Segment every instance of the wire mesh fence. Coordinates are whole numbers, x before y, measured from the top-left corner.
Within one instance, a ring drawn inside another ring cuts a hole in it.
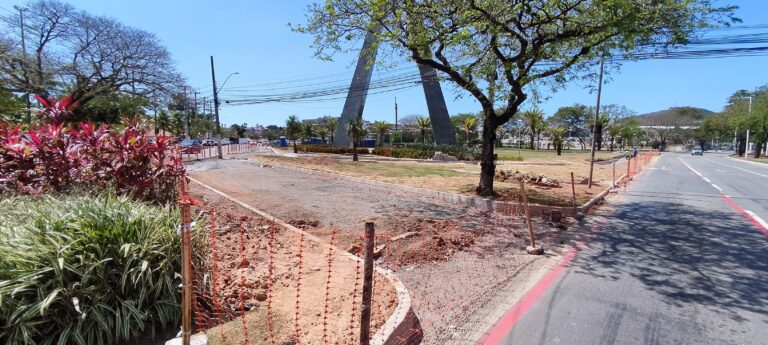
[[[362,256],[365,242],[362,222],[354,231],[331,227],[315,233],[321,240],[308,233],[291,231],[274,220],[250,213],[222,211],[218,202],[194,207],[193,248],[193,331],[207,333],[210,344],[358,344],[362,306],[363,270],[362,261],[350,259],[347,253]],[[531,235],[544,247],[550,246],[558,240],[562,226],[552,222],[552,212],[526,208],[523,189],[506,197],[506,202],[497,204],[494,212],[467,211],[463,213],[434,211],[440,217],[407,220],[408,226],[392,222],[378,225],[373,252],[378,267],[394,272],[406,286],[420,324],[408,329],[399,329],[388,344],[410,344],[417,337],[425,344],[464,344],[476,342],[495,320],[487,308],[517,273],[536,258],[526,253],[526,247],[532,245]],[[384,327],[398,303],[396,291],[384,277],[375,275],[369,321],[373,333]],[[628,163],[628,180],[649,164],[655,153],[642,153]],[[381,194],[383,204],[398,204],[403,199],[401,193],[392,191]],[[378,193],[377,188],[349,186],[351,194]]]
[[[311,235],[287,229],[273,220],[253,215],[223,213],[198,203],[193,212],[191,239],[192,247],[192,331],[206,333],[211,344],[357,344],[360,331],[360,313],[362,277],[361,263],[335,247],[335,241],[321,242]],[[372,312],[371,328],[373,332],[380,328],[396,306],[397,298],[393,286],[383,277],[378,275],[374,277],[375,292],[372,300],[376,307]]]

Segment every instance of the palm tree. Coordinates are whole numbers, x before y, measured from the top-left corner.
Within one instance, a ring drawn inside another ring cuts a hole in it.
[[[347,129],[347,134],[352,138],[353,150],[353,161],[358,161],[357,147],[360,140],[367,135],[367,131],[364,127],[362,118],[357,117],[352,119],[348,122]]]
[[[293,141],[294,154],[298,152],[296,144],[296,140],[298,140],[302,132],[302,128],[301,124],[295,115],[291,115],[286,121],[286,135],[288,139]]]
[[[379,146],[383,146],[384,144],[384,138],[390,128],[390,125],[384,121],[376,121],[372,124],[373,130],[377,133]]]
[[[598,151],[602,149],[603,139],[603,132],[606,128],[610,122],[610,117],[606,114],[600,114],[597,119],[597,123],[595,124],[594,118],[590,117],[589,123],[592,130],[592,134],[594,135],[595,143]]]
[[[327,127],[323,126],[318,126],[316,129],[316,133],[321,139],[323,144],[327,143],[326,142],[326,136],[328,135],[329,131],[329,130]]]
[[[157,113],[155,121],[156,121],[155,126],[155,134],[157,135],[161,130],[166,132],[166,133],[170,131],[171,125],[171,119],[166,111],[162,110]]]
[[[557,155],[560,156],[562,151],[563,144],[566,133],[566,129],[558,126],[559,127],[554,127],[549,129],[550,134],[552,138],[553,144],[557,151]]]
[[[330,135],[330,143],[333,144],[334,140],[334,136],[337,124],[338,124],[338,118],[331,118],[327,120],[327,124]]]
[[[416,119],[416,124],[420,131],[422,138],[422,143],[426,145],[426,136],[429,130],[431,130],[431,122],[430,118],[423,116],[421,116]]]
[[[522,113],[522,118],[526,124],[527,129],[530,140],[531,149],[535,150],[534,142],[536,137],[539,135],[544,128],[544,112],[537,108],[533,108]]]
[[[304,123],[302,127],[302,131],[304,138],[305,143],[307,141],[311,142],[311,137],[315,134],[315,130],[314,126],[310,123]]]
[[[462,124],[462,129],[466,132],[467,136],[467,146],[470,146],[471,141],[470,138],[470,134],[475,132],[477,128],[477,118],[475,117],[467,117],[469,118],[465,118]]]

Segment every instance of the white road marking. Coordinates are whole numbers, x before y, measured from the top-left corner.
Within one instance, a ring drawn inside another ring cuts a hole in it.
[[[765,228],[768,229],[768,222],[767,222],[753,212],[749,210],[745,210],[746,213],[748,214]]]
[[[680,158],[678,158],[681,162],[693,172],[697,175],[702,178],[704,178],[704,176],[699,172],[693,168],[688,164]]]
[[[700,177],[706,182],[710,184],[713,188],[717,189],[718,191],[722,193],[723,192],[722,188],[721,188],[715,184],[709,179],[693,168],[688,164],[680,158],[678,158],[681,162],[693,172]]]
[[[729,165],[726,167],[729,167],[747,172],[753,174],[763,177],[764,177],[768,178],[768,175],[767,175],[742,168],[731,165]],[[707,160],[716,164],[726,166],[724,165],[722,164],[713,160],[707,158],[706,160]]]

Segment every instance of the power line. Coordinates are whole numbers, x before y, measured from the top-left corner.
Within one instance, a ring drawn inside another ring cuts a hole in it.
[[[320,74],[303,78],[288,78],[281,81],[257,83],[243,82],[245,85],[231,87],[226,90],[237,92],[228,96],[227,104],[233,106],[272,103],[318,103],[344,99],[349,92],[364,91],[363,88],[356,89],[349,86],[349,71]],[[650,51],[655,45],[646,45],[647,51],[640,51],[613,58],[609,61],[619,62],[649,60],[687,60],[744,57],[764,56],[768,55],[768,46],[729,48],[707,48],[714,46],[768,44],[768,32],[709,36],[694,40],[681,50],[665,51]],[[384,78],[373,81],[367,89],[370,94],[380,94],[412,88],[422,84],[418,73],[407,73],[403,72],[414,67],[408,65],[377,73]],[[750,30],[768,28],[768,24],[713,29],[712,31],[750,29]],[[536,65],[537,69],[559,65],[559,62],[544,62]],[[292,90],[289,92],[274,92],[282,90]],[[688,47],[700,47],[700,49],[688,49]],[[344,74],[341,78],[335,77]]]

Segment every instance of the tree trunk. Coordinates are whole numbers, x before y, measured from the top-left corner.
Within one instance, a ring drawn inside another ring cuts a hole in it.
[[[476,189],[476,194],[483,196],[490,196],[494,195],[493,185],[495,172],[495,162],[494,145],[496,134],[496,128],[499,126],[492,120],[495,115],[493,109],[485,109],[483,124],[481,158],[481,173],[479,185]]]
[[[562,143],[557,143],[559,144],[556,144],[557,155],[560,156],[562,151]]]
[[[531,150],[535,150],[534,144],[535,140],[535,134],[531,134],[530,137],[530,148]]]
[[[612,137],[611,136],[610,145],[610,151],[613,152],[614,152],[614,139],[616,138]]]
[[[356,161],[360,160],[358,158],[357,145],[357,141],[353,139],[352,143],[353,149],[353,161]]]
[[[296,140],[293,140],[293,148],[294,153],[298,153],[297,148]]]
[[[738,133],[737,152],[738,156],[745,156],[746,148],[745,142],[745,138],[746,134],[744,132],[740,132]]]
[[[762,149],[764,143],[762,141],[755,143],[755,147],[754,158],[759,158],[761,157]]]

